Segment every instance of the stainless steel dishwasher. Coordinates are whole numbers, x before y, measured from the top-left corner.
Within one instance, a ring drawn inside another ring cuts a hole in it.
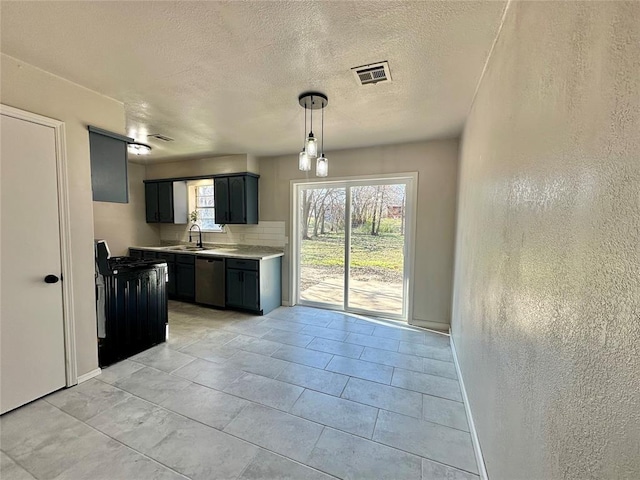
[[[202,257],[196,257],[195,300],[198,303],[220,307],[225,307],[225,263],[224,258]]]

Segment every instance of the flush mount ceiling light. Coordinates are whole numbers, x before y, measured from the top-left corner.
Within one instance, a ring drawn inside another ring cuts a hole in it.
[[[149,154],[152,149],[151,146],[145,144],[134,142],[128,144],[128,151],[133,154],[138,155],[145,155]]]
[[[328,99],[326,95],[316,92],[305,92],[298,97],[299,103],[304,109],[305,117],[305,142],[302,150],[299,155],[299,170],[308,172],[311,168],[311,162],[317,159],[316,164],[316,175],[320,177],[326,177],[328,174],[328,161],[324,154],[323,141],[324,137],[323,126],[323,112],[328,103]],[[313,133],[313,112],[316,108],[322,110],[322,115],[320,151],[320,155],[318,155],[318,142]],[[310,130],[308,136],[306,128],[307,110],[310,112]]]

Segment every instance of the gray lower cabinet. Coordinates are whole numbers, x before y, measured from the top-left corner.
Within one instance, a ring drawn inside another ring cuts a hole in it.
[[[258,261],[254,260],[226,259],[226,306],[254,312],[263,315],[281,305],[281,257]]]
[[[169,279],[167,286],[167,293],[170,298],[216,306],[253,312],[261,315],[266,314],[281,305],[281,257],[259,260],[213,257],[220,263],[224,264],[224,278],[217,279],[222,272],[214,274],[217,280],[207,279],[209,285],[204,288],[222,288],[222,292],[206,292],[199,290],[203,285],[197,286],[196,263],[196,255],[168,253],[144,250],[130,249],[129,255],[136,258],[153,259],[162,259],[167,262]],[[216,301],[211,301],[208,297],[216,297]],[[208,257],[197,257],[202,261]]]
[[[151,259],[160,259],[166,261],[168,268],[167,295],[171,298],[179,298],[184,300],[193,301],[195,297],[195,267],[193,255],[179,255],[172,253],[159,252],[147,250],[129,249],[129,256],[146,260]],[[177,261],[179,256],[180,262]]]
[[[157,254],[157,258],[167,261],[168,271],[167,292],[168,296],[172,297],[176,295],[176,261],[175,259],[176,255],[172,253],[166,253],[160,252]]]
[[[257,271],[253,271],[230,268],[227,268],[227,277],[226,281],[227,291],[227,295],[226,302],[227,306],[235,307],[248,310],[258,311],[260,306],[259,283],[259,279]]]
[[[178,298],[190,301],[195,301],[195,256],[192,255],[176,254],[176,295]]]
[[[143,251],[143,255],[142,258],[146,260],[153,259],[157,259],[158,257],[158,256],[157,252],[151,251]]]

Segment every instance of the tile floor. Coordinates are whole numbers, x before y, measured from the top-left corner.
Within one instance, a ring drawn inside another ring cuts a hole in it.
[[[167,343],[107,368],[99,376],[70,389],[62,390],[0,417],[1,480],[20,479],[296,479],[478,479],[478,472],[448,337],[387,322],[305,307],[281,308],[264,317],[203,308],[189,304],[170,302],[170,334]]]

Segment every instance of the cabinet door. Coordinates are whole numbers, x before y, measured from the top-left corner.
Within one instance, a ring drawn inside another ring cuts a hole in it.
[[[176,295],[176,264],[172,262],[167,264],[168,268],[168,280],[166,286],[167,290],[167,294],[172,297]]]
[[[195,299],[195,267],[192,265],[187,265],[179,263],[176,263],[176,294],[181,297],[191,299]]]
[[[166,286],[167,294],[173,297],[176,293],[175,285],[176,283],[175,260],[175,254],[169,253],[164,253],[160,252],[162,253],[158,253],[158,259],[166,260],[168,269],[167,274],[168,278]]]
[[[173,186],[172,182],[158,182],[158,217],[160,222],[165,223],[173,223]]]
[[[228,223],[233,224],[241,224],[246,223],[246,209],[245,186],[245,176],[229,177],[229,218]]]
[[[215,222],[218,224],[224,224],[229,223],[229,186],[228,177],[222,178],[214,178],[214,191],[215,213]]]
[[[89,130],[91,173],[93,201],[128,203],[127,148],[127,138],[119,135],[113,135],[108,131],[106,136],[94,130],[90,125]]]
[[[145,193],[146,215],[146,223],[154,223],[158,222],[158,183],[145,183]]]
[[[245,214],[244,223],[249,224],[258,224],[259,217],[258,198],[258,178],[248,175],[247,175],[244,182]]]
[[[243,308],[251,310],[259,310],[260,302],[260,297],[258,276],[258,272],[252,271],[244,271],[243,280]]]
[[[235,269],[227,269],[226,274],[226,305],[244,308],[243,301],[243,277],[247,272]]]

